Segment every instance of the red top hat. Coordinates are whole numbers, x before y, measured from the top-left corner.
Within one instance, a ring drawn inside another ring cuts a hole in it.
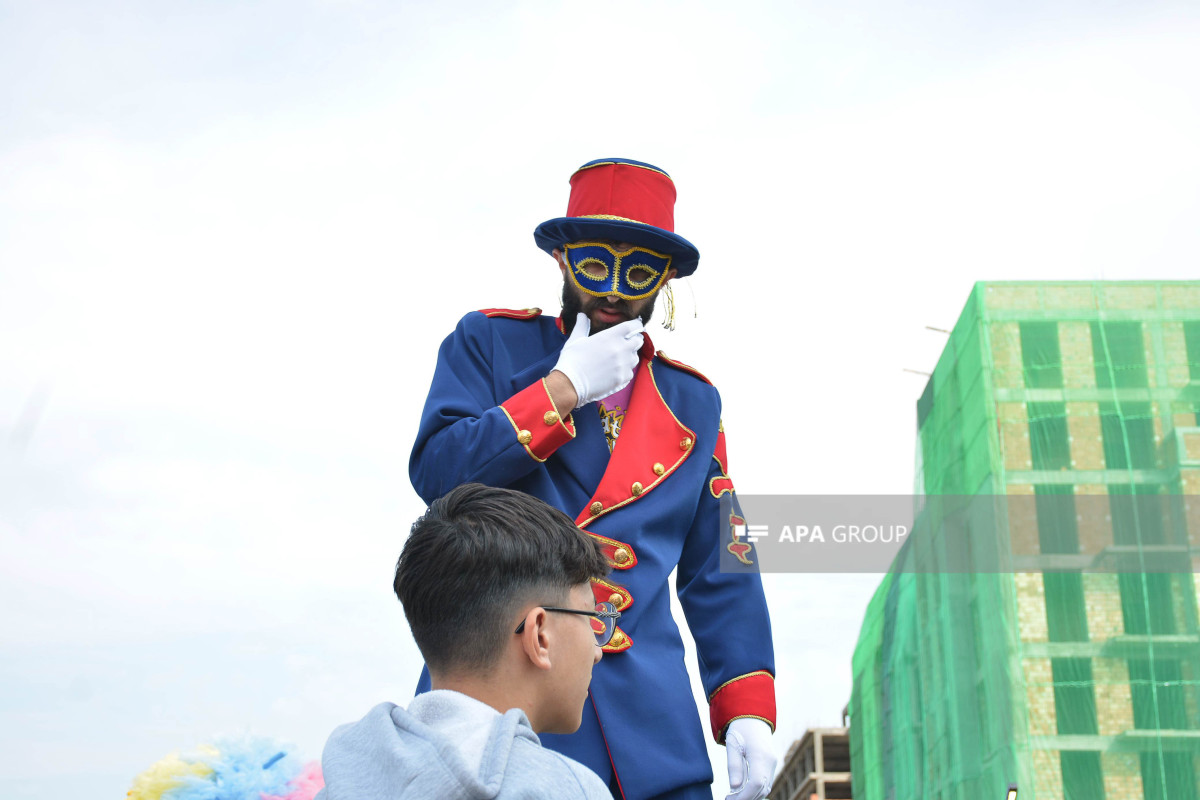
[[[698,248],[674,232],[673,210],[676,194],[673,182],[666,172],[649,164],[625,159],[608,158],[592,161],[580,167],[570,178],[571,192],[566,216],[544,222],[534,230],[536,244],[547,253],[571,242],[602,239],[639,245],[672,257],[672,266],[681,278],[695,272],[699,257]]]

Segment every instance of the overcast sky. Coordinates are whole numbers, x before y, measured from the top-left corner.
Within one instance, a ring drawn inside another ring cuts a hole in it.
[[[171,750],[242,731],[287,738],[314,759],[330,730],[384,699],[408,699],[421,664],[390,588],[391,568],[420,505],[407,480],[406,462],[439,342],[471,308],[537,305],[557,314],[558,273],[530,237],[539,221],[563,214],[572,169],[595,157],[626,156],[663,166],[678,184],[677,230],[702,250],[699,273],[678,285],[679,330],[650,329],[656,345],[707,373],[722,390],[732,474],[742,493],[903,493],[912,490],[916,401],[933,366],[951,328],[975,280],[1196,278],[1200,244],[1200,13],[1188,2],[896,2],[580,3],[220,2],[47,2],[0,2],[0,715],[0,767],[11,799],[121,796],[136,773]],[[837,724],[850,692],[850,656],[876,576],[771,575],[766,579],[777,638],[780,755],[807,726]],[[718,792],[726,788],[722,750],[715,748]]]

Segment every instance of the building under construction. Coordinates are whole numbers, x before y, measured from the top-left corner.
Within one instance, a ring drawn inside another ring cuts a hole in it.
[[[1200,282],[1073,283],[977,283],[919,402],[915,528],[869,605],[854,657],[850,736],[854,798],[866,800],[1001,800],[1015,783],[1021,800],[1200,800],[1200,629],[1197,616],[1200,524]]]
[[[787,752],[769,793],[769,800],[852,800],[848,729],[843,726],[807,729],[801,738],[793,742]]]

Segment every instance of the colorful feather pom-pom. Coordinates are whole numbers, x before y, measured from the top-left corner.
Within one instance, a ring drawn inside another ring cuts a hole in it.
[[[261,800],[312,800],[315,796],[324,786],[323,776],[319,762],[311,761],[305,765],[298,776],[289,781],[290,793],[285,795],[264,795]]]
[[[128,800],[311,800],[324,785],[318,762],[301,763],[286,747],[267,739],[221,740],[213,745],[203,745],[188,753],[172,753],[136,777],[127,795]]]

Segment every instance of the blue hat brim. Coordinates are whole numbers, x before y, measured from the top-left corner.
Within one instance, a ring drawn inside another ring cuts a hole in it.
[[[672,256],[672,267],[677,270],[677,277],[685,277],[694,273],[698,265],[699,253],[697,248],[681,236],[654,226],[623,220],[593,219],[578,217],[564,217],[545,221],[534,230],[536,246],[548,253],[569,243],[597,239],[604,239],[630,243]]]

